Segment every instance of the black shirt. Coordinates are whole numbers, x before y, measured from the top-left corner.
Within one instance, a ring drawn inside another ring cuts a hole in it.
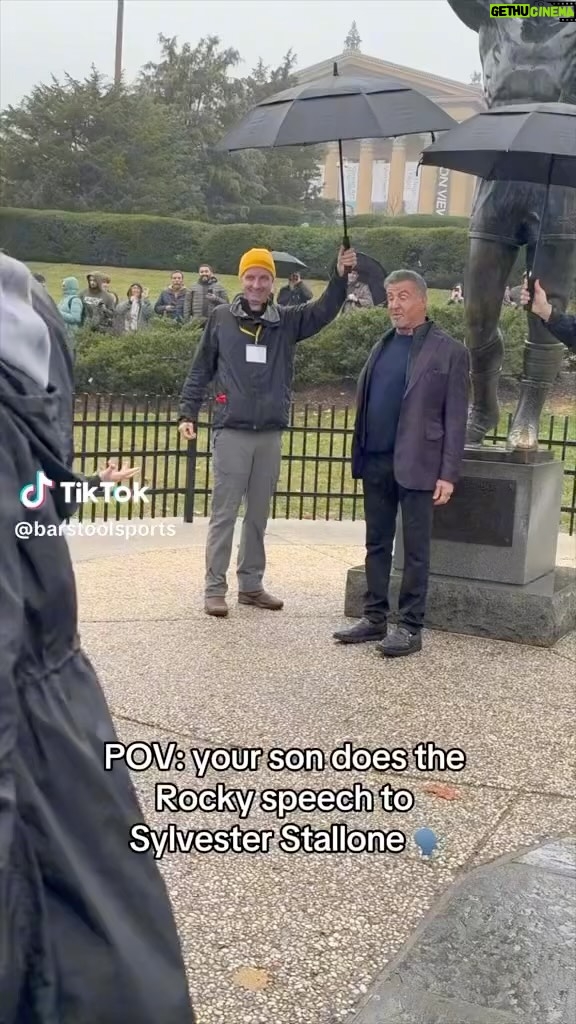
[[[403,335],[396,332],[390,339],[379,354],[371,373],[367,406],[366,433],[366,451],[372,453],[393,453],[397,429],[406,382],[407,369],[412,339],[412,335]]]

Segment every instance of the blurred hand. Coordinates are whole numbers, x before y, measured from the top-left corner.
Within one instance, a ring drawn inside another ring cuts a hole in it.
[[[552,307],[548,300],[545,292],[537,279],[534,284],[534,297],[532,300],[525,280],[521,295],[521,304],[525,306],[532,301],[531,311],[545,321],[549,319],[552,313]]]
[[[436,487],[433,496],[433,504],[437,506],[446,504],[450,500],[455,486],[451,483],[443,480],[437,480]]]
[[[339,250],[337,262],[337,271],[339,276],[343,277],[351,270],[355,269],[357,261],[356,252],[352,249],[345,250],[341,245]]]
[[[98,474],[102,482],[120,482],[132,478],[140,471],[137,467],[132,468],[124,463],[119,470],[117,462],[109,459],[105,469],[99,471]]]
[[[196,437],[195,423],[192,421],[182,421],[178,426],[179,432],[184,439],[189,440],[194,440]]]
[[[144,288],[142,293],[142,297],[146,300],[149,296],[149,290],[148,288]]]

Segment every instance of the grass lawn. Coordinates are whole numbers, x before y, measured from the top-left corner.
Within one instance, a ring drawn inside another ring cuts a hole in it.
[[[311,405],[306,412],[302,407],[295,406],[294,427],[284,433],[282,470],[271,514],[276,518],[327,519],[363,519],[362,488],[350,476],[350,456],[354,409],[335,409]],[[87,459],[78,461],[77,468],[89,473],[102,464],[109,453],[140,467],[139,482],[149,487],[150,503],[131,512],[127,506],[116,506],[114,511],[120,516],[183,516],[187,457],[186,445],[182,443],[175,426],[176,412],[174,405],[151,402],[148,406],[126,402],[125,408],[90,409],[87,416],[90,425],[75,427],[76,451],[85,453]],[[565,474],[562,504],[569,508],[576,503],[576,447],[562,447],[562,441],[576,439],[576,415],[572,415],[566,425],[563,417],[543,416],[541,429],[542,447],[552,440],[557,459],[562,457],[571,475]],[[195,516],[209,515],[212,482],[209,431],[201,422],[197,443],[194,506]],[[504,409],[498,433],[505,436],[510,409]],[[564,530],[570,527],[570,514],[564,511],[561,518]],[[99,519],[104,506],[93,506]],[[82,410],[77,408],[77,421],[83,418]]]
[[[131,284],[138,282],[149,289],[151,302],[155,302],[161,291],[170,285],[170,272],[163,270],[149,270],[133,268],[101,267],[93,267],[78,265],[38,263],[29,263],[32,272],[43,274],[46,279],[48,290],[56,302],[61,298],[61,284],[64,277],[72,276],[78,278],[81,290],[87,287],[86,275],[92,271],[109,274],[111,280],[111,288],[120,298],[124,298]],[[219,280],[227,290],[230,298],[239,290],[238,278],[231,275],[220,275]],[[325,281],[307,280],[315,297],[319,296],[325,287]],[[449,293],[431,289],[429,294],[432,302],[448,300]],[[184,277],[185,285],[192,285],[198,279],[195,274],[187,273]]]

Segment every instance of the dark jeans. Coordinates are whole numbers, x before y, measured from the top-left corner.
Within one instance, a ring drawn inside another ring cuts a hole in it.
[[[390,610],[388,593],[392,561],[392,554],[399,504],[402,511],[404,550],[404,568],[399,600],[399,624],[414,632],[422,629],[427,595],[433,510],[432,491],[407,490],[399,486],[394,477],[392,456],[368,455],[365,460],[363,476],[364,503],[366,528],[366,556],[365,561],[367,588],[364,606],[364,615],[371,622],[377,624],[386,622]]]

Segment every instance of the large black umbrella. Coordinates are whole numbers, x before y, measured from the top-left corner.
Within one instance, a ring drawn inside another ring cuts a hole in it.
[[[232,152],[241,150],[314,145],[337,140],[339,146],[342,211],[344,230],[344,246],[349,247],[345,197],[342,140],[385,138],[447,130],[457,123],[437,105],[402,81],[387,77],[366,76],[358,77],[340,76],[335,62],[333,75],[321,80],[300,85],[277,94],[259,103],[218,143],[217,150]]]
[[[552,185],[576,188],[576,105],[560,103],[537,103],[506,106],[481,112],[455,127],[440,139],[424,150],[420,162],[424,165],[442,166],[490,180],[512,181],[538,183],[546,186],[536,248],[538,252],[545,210],[548,200],[548,189]]]
[[[420,162],[425,165],[442,166],[490,180],[510,180],[571,187],[576,187],[576,105],[561,103],[538,103],[506,106],[483,111],[456,126],[440,139],[424,150]]]
[[[288,253],[279,251],[272,251],[272,255],[276,268],[277,276],[282,277],[288,277],[293,273],[301,273],[307,270],[307,265],[297,258]]]

